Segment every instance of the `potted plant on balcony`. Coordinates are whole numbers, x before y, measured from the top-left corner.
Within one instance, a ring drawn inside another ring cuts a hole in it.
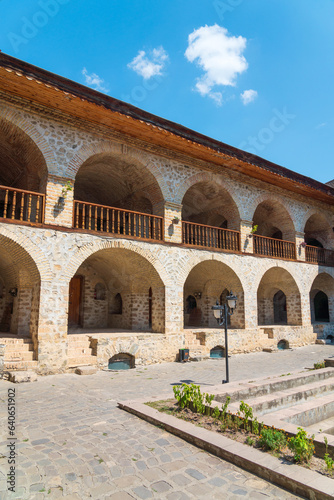
[[[175,216],[172,220],[173,225],[174,224],[178,224],[180,220],[179,217]]]
[[[65,185],[63,187],[61,192],[61,196],[59,196],[58,203],[60,204],[64,203],[65,200],[67,196],[68,192],[73,190],[73,188],[70,181],[67,181]]]
[[[258,225],[254,225],[251,230],[249,236],[250,239],[253,235],[254,234],[255,234],[258,228]]]

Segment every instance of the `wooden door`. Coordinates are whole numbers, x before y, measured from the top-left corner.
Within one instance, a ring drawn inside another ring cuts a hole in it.
[[[82,276],[75,276],[70,280],[69,291],[69,306],[68,319],[69,325],[78,326],[81,324],[81,307],[82,285]]]

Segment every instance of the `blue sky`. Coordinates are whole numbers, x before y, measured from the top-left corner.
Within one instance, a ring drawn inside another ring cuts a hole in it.
[[[155,0],[44,0],[18,1],[0,0],[0,48],[3,52],[106,93],[150,112],[257,155],[323,182],[333,180],[334,132],[333,114],[334,48],[334,0],[171,0],[167,1]]]

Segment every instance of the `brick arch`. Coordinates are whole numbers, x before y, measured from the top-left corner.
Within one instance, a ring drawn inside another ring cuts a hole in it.
[[[32,123],[17,112],[9,108],[5,108],[1,114],[1,119],[9,122],[15,126],[19,129],[30,138],[30,139],[40,151],[43,156],[46,166],[47,171],[50,173],[57,173],[57,164],[52,150],[47,142],[43,136],[36,128]]]
[[[168,195],[168,187],[159,168],[158,168],[157,163],[152,160],[148,154],[143,151],[132,149],[134,148],[128,148],[126,154],[122,153],[122,145],[118,143],[110,142],[105,141],[97,144],[88,144],[83,146],[72,159],[68,166],[66,176],[74,180],[81,166],[90,158],[96,155],[103,154],[109,154],[112,156],[117,156],[126,159],[133,159],[141,163],[154,177],[160,188],[163,198],[166,199]]]
[[[334,295],[334,277],[329,274],[329,273],[324,271],[318,274],[317,275],[312,282],[310,289],[310,294],[314,288],[315,287],[317,287],[315,288],[324,292],[328,295]]]
[[[326,213],[322,211],[312,207],[304,213],[300,221],[300,231],[303,232],[308,221],[313,215],[319,215],[325,219],[328,223],[329,227],[331,228],[333,224],[333,221],[331,217]]]
[[[143,248],[136,245],[130,241],[105,240],[101,241],[97,241],[91,244],[88,244],[80,248],[72,257],[68,265],[64,270],[63,275],[64,279],[70,281],[77,270],[83,263],[88,258],[100,250],[111,249],[124,249],[135,253],[142,257],[151,264],[159,276],[165,286],[171,286],[173,283],[173,279],[167,272],[164,265],[164,261],[157,251],[153,253],[150,249]]]
[[[178,286],[184,287],[184,285],[189,275],[194,268],[198,265],[202,263],[207,261],[218,262],[225,265],[234,273],[236,277],[239,281],[243,290],[245,290],[245,283],[243,279],[243,275],[240,277],[240,265],[231,263],[228,255],[224,254],[218,255],[219,254],[212,256],[205,255],[199,256],[195,255],[191,258],[187,257],[178,265],[180,273],[179,275]]]
[[[257,272],[256,275],[252,276],[252,282],[251,284],[254,291],[257,292],[260,284],[264,276],[270,271],[274,269],[281,269],[287,272],[291,277],[296,285],[299,293],[303,290],[303,284],[299,277],[291,268],[290,263],[284,262],[285,261],[280,261],[279,265],[274,265],[269,262],[265,267],[262,272]]]
[[[251,201],[248,207],[249,213],[249,220],[253,220],[254,214],[257,208],[262,202],[267,201],[273,201],[283,206],[289,215],[294,228],[296,228],[297,224],[296,218],[289,204],[285,204],[285,200],[282,198],[274,194],[262,193]]]
[[[39,280],[49,282],[52,278],[52,274],[49,262],[44,255],[38,246],[25,236],[12,232],[6,227],[0,225],[0,244],[8,248],[14,255],[18,254],[22,259],[24,269],[29,272],[29,274]]]
[[[232,182],[227,178],[223,178],[213,173],[209,172],[199,172],[186,179],[182,182],[179,189],[175,195],[175,203],[182,204],[183,199],[187,191],[193,186],[201,182],[211,182],[215,183],[221,187],[230,194],[236,206],[240,217],[241,211],[241,201],[238,193],[236,188]]]

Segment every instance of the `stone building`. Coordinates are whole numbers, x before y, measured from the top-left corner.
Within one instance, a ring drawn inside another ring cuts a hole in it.
[[[0,53],[0,331],[0,344],[5,345],[5,369],[33,369],[41,373],[61,372],[80,365],[95,365],[105,369],[110,361],[127,356],[131,363],[142,364],[177,360],[179,348],[189,347],[191,356],[207,355],[216,347],[224,348],[223,332],[214,319],[211,308],[217,300],[223,303],[231,289],[238,297],[237,307],[230,319],[229,342],[231,352],[247,352],[280,345],[298,346],[314,342],[317,338],[332,338],[334,321],[334,189],[253,155],[229,146],[68,80]]]

